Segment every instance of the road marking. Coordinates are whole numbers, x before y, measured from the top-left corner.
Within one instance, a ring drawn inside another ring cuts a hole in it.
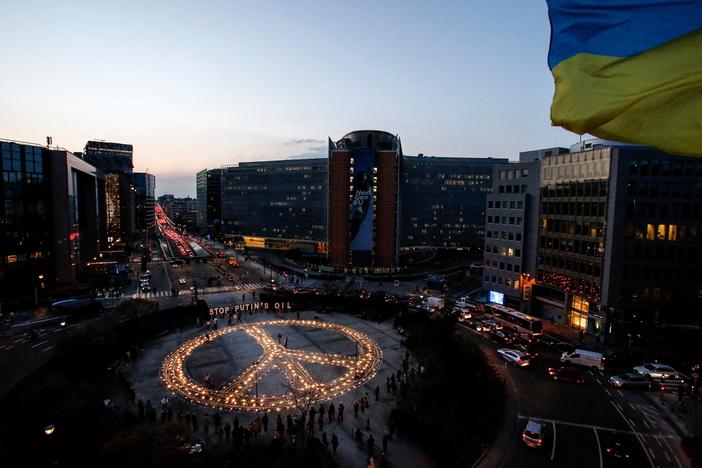
[[[45,340],[45,341],[40,342],[35,344],[31,346],[33,349],[38,347],[47,343],[48,341]]]
[[[54,345],[53,345],[51,346],[50,346],[42,350],[42,352],[46,352],[54,348]]]
[[[550,460],[553,461],[555,457],[556,441],[556,427],[555,422],[552,421],[553,433],[553,440],[551,456]]]
[[[0,347],[0,351],[1,350],[9,349],[10,347],[10,345],[2,345],[4,346]]]
[[[675,461],[678,466],[678,467],[682,468],[682,465],[679,459],[678,458],[672,450],[671,451],[671,452]]]
[[[641,435],[650,435],[650,434],[637,431],[632,427],[630,425],[631,431],[609,427],[579,423],[573,422],[528,416],[517,414],[518,419],[531,420],[544,423],[554,423],[567,426],[589,429],[596,429],[601,431],[626,434]],[[668,435],[664,435],[663,438],[668,439],[676,439],[676,437]]]
[[[21,337],[16,339],[13,341],[16,343],[18,343],[22,341],[26,339],[23,337]]]
[[[654,453],[652,449],[651,450],[649,447],[648,452],[650,452],[650,455],[653,460],[657,459],[656,458]]]
[[[636,428],[637,427],[634,421],[630,418],[628,418],[629,421],[632,426]]]
[[[11,349],[14,348],[15,345],[7,345],[7,347],[3,350],[7,350],[6,351]]]
[[[665,451],[663,452],[666,459],[669,464],[670,462],[671,464],[672,460],[668,454],[667,451]]]
[[[616,390],[618,394],[622,397],[624,397],[624,395],[622,391],[618,389]]]
[[[594,372],[593,374],[592,370],[588,370],[588,373],[592,376],[594,376]]]
[[[620,412],[623,412],[623,408],[620,404],[616,403],[613,402],[613,403],[617,408]]]
[[[599,459],[599,464],[600,468],[604,467],[603,466],[602,448],[601,447],[599,436],[596,429],[593,428],[593,429],[597,443]]]
[[[630,424],[629,420],[625,417],[623,413],[617,406],[614,402],[611,402],[624,421],[626,422],[635,434],[637,438],[642,449],[646,455],[648,459],[650,466],[653,467],[654,465],[653,461],[646,448],[646,445],[641,435],[635,431],[634,427]]]
[[[601,386],[604,386],[600,380],[596,378],[593,379]]]
[[[611,397],[612,396],[611,392],[607,389],[605,389],[605,393],[609,396]]]
[[[650,429],[651,427],[650,423],[645,419],[644,418],[643,422],[646,427]]]

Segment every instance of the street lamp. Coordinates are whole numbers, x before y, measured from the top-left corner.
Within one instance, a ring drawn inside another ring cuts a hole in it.
[[[46,436],[50,436],[54,433],[55,429],[55,425],[51,424],[44,427],[44,432]]]

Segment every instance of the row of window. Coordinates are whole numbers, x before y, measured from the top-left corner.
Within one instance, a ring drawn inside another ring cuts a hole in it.
[[[702,240],[702,226],[695,226],[671,224],[653,224],[637,225],[631,224],[626,226],[625,231],[625,237],[634,239],[643,240],[675,241],[680,240]]]
[[[484,278],[485,282],[489,282],[500,285],[504,284],[508,287],[516,289],[519,289],[520,285],[519,279],[504,279],[501,277],[493,275],[486,275]]]
[[[528,185],[499,185],[498,188],[498,193],[527,193],[528,189]]]
[[[577,261],[575,259],[563,256],[556,256],[546,255],[539,257],[540,265],[548,266],[581,274],[599,278],[601,274],[601,265],[597,263]]]
[[[489,244],[485,244],[485,253],[493,253],[505,256],[514,257],[521,257],[521,249],[517,248],[500,246]]]
[[[486,237],[489,238],[502,239],[500,240],[521,241],[522,239],[522,233],[520,232],[515,233],[511,232],[500,231],[496,231],[486,230]]]
[[[672,218],[678,220],[698,219],[702,218],[702,203],[652,203],[638,202],[634,201],[626,204],[626,214],[627,218]]]
[[[529,173],[527,168],[523,169],[499,170],[499,179],[513,179],[523,177],[528,177]]]
[[[700,270],[700,268],[680,268],[676,266],[659,266],[655,268],[642,268],[638,266],[624,266],[622,269],[622,280],[636,283],[643,282],[652,282],[658,285],[662,283],[667,284],[689,284],[691,279],[695,274],[695,270]]]
[[[542,214],[547,215],[581,216],[598,217],[605,217],[605,202],[578,202],[553,201],[551,202],[542,202]]]
[[[522,217],[506,216],[496,216],[488,215],[487,218],[487,223],[501,224],[510,225],[522,225],[523,219]]]
[[[485,267],[489,268],[498,269],[504,271],[512,272],[516,273],[520,273],[520,264],[513,264],[505,262],[499,262],[493,259],[489,259],[485,261]]]
[[[506,201],[494,200],[496,201],[488,200],[488,208],[493,208],[512,209],[523,209],[523,201],[516,201],[514,200]]]
[[[631,197],[671,198],[681,198],[702,197],[702,181],[687,180],[685,181],[631,181],[627,186],[627,195]]]
[[[546,236],[540,236],[540,247],[544,249],[548,249],[567,253],[571,253],[593,257],[601,257],[604,252],[604,242],[598,242],[584,241],[579,240],[554,238]]]
[[[702,176],[702,161],[698,160],[635,160],[629,161],[629,173],[632,175],[655,176],[694,176],[698,177]]]
[[[604,224],[601,222],[574,221],[568,220],[542,218],[541,227],[541,233],[550,233],[565,234],[573,236],[584,236],[594,238],[600,238],[604,237]]]
[[[702,261],[702,249],[697,245],[688,246],[679,244],[643,243],[632,242],[626,244],[624,251],[624,257],[626,261],[647,263],[652,262],[673,264],[677,266],[690,265],[694,264],[699,265]]]
[[[606,197],[608,192],[608,180],[596,180],[591,181],[564,183],[551,186],[542,187],[541,192],[542,199],[550,197],[555,197],[559,198],[566,197]]]

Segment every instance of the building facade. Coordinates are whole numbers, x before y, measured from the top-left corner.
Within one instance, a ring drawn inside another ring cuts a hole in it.
[[[494,166],[492,180],[492,193],[487,196],[487,206],[485,220],[485,234],[483,286],[490,302],[502,304],[529,313],[530,306],[531,290],[536,274],[540,197],[540,165],[543,157],[568,152],[566,148],[551,148],[520,153],[519,162]]]
[[[222,168],[221,195],[222,228],[225,236],[252,236],[269,239],[284,239],[314,241],[322,241],[326,239],[327,183],[327,158],[315,158],[313,159],[295,159],[275,161],[245,162]]]
[[[402,160],[401,193],[401,247],[433,247],[438,248],[475,247],[482,248],[484,238],[486,197],[490,193],[494,166],[501,164],[506,164],[509,160],[499,158],[428,157],[423,155],[415,156],[404,156]]]
[[[156,179],[154,175],[147,173],[139,172],[133,174],[135,197],[136,226],[137,231],[146,232],[154,227],[155,223],[155,215],[154,208],[156,200],[155,194],[156,186]]]
[[[133,147],[129,144],[91,140],[87,142],[81,155],[82,159],[98,169],[101,187],[99,193],[104,194],[104,199],[100,199],[101,211],[105,213],[102,229],[108,247],[112,245],[125,243],[135,233],[136,223],[135,194],[133,176]]]
[[[221,232],[222,214],[221,198],[222,190],[222,169],[205,169],[197,173],[196,178],[197,218],[197,226],[203,232],[219,234]]]
[[[372,130],[363,130],[349,133],[336,142],[329,141],[329,260],[333,267],[357,267],[378,269],[398,267],[399,255],[399,218],[400,166],[402,158],[400,138],[387,132]]]
[[[191,227],[196,226],[197,210],[197,200],[191,197],[177,198],[170,194],[166,194],[159,197],[158,201],[167,216],[176,224]]]
[[[5,140],[0,142],[0,157],[2,161],[2,178],[0,185],[0,303],[10,309],[35,304],[44,293],[73,285],[85,263],[97,254],[99,217],[96,169],[65,150],[55,150],[33,144]]]
[[[702,164],[693,158],[671,156],[649,148],[592,140],[572,146],[570,153],[545,157],[542,163],[541,186],[541,206],[537,274],[533,305],[541,314],[592,334],[620,338],[627,333],[650,330],[658,326],[698,326],[702,320],[702,285],[700,220],[702,215]]]

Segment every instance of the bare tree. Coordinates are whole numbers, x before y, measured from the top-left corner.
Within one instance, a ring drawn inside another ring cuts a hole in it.
[[[296,411],[298,415],[298,421],[300,421],[302,427],[298,429],[298,434],[302,434],[302,446],[305,447],[310,434],[308,430],[309,424],[308,419],[310,410],[323,396],[323,389],[321,384],[316,384],[303,388],[295,387],[289,383],[281,385],[288,391],[293,403],[293,407]]]

